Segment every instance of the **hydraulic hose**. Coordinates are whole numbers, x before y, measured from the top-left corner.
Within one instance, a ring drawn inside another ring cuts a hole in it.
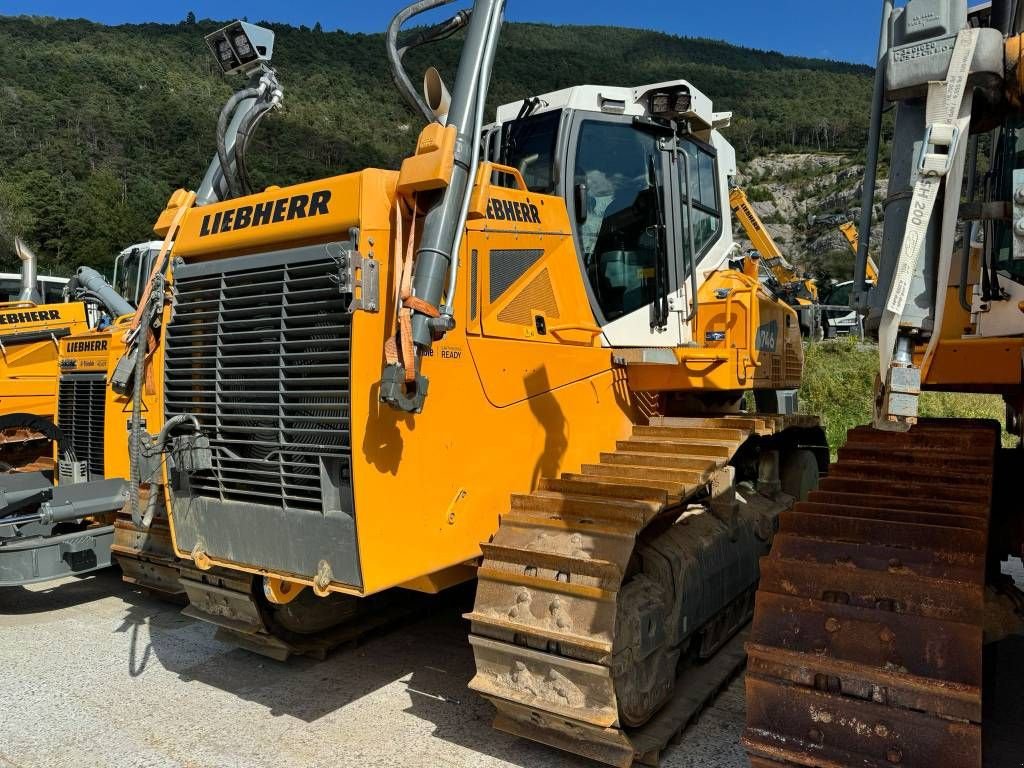
[[[163,452],[167,438],[172,430],[187,422],[191,422],[196,433],[201,432],[201,425],[196,416],[192,414],[181,414],[173,417],[166,422],[160,432],[152,448],[154,454],[158,455]],[[159,494],[151,491],[147,500],[147,506],[142,519],[142,527],[149,528],[155,516],[157,501]]]
[[[242,100],[259,98],[260,92],[258,88],[250,87],[232,94],[222,109],[218,119],[216,134],[216,145],[217,155],[221,165],[221,170],[231,195],[236,198],[241,194],[239,181],[229,160],[229,156],[226,144],[226,134],[229,120]]]
[[[281,102],[281,93],[278,88],[270,101],[257,105],[245,115],[238,130],[234,147],[236,178],[244,194],[250,194],[254,191],[247,165],[247,155],[249,142],[261,120]]]
[[[453,2],[453,0],[420,0],[399,11],[392,19],[386,31],[386,51],[393,80],[401,93],[411,107],[422,115],[427,122],[433,122],[435,118],[432,112],[423,100],[412,83],[403,65],[402,58],[409,48],[414,47],[428,41],[427,39],[419,40],[413,45],[399,49],[397,43],[398,35],[402,26],[413,17],[430,10]]]
[[[851,304],[858,312],[867,309],[867,292],[866,279],[871,233],[875,187],[877,176],[882,119],[884,109],[886,60],[890,42],[890,28],[893,11],[893,0],[883,0],[883,7],[872,99],[872,108],[869,129],[869,135],[862,193],[858,251],[855,258],[854,281]]]
[[[133,521],[137,526],[143,522],[139,511],[139,497],[141,481],[140,464],[142,452],[141,421],[142,395],[145,373],[145,363],[149,336],[156,297],[162,295],[163,275],[158,273],[154,280],[154,287],[158,289],[151,292],[148,298],[146,306],[142,308],[138,334],[136,338],[136,353],[132,385],[132,406],[129,448],[129,502]]]

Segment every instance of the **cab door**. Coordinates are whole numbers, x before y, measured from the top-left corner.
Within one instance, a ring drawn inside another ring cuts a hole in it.
[[[606,344],[615,347],[676,347],[684,341],[679,294],[685,272],[679,245],[678,194],[673,152],[665,151],[662,136],[636,126],[632,117],[576,111],[567,130],[564,192],[574,223],[577,249],[596,322],[603,330]]]

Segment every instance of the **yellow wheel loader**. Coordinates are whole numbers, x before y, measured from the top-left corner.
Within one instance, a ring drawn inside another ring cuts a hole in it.
[[[962,768],[1015,764],[1020,758],[1020,722],[988,704],[987,684],[998,680],[997,664],[1014,646],[998,643],[1011,633],[1024,634],[1024,596],[1000,566],[1005,559],[1024,555],[1024,517],[1015,484],[1024,466],[1021,442],[1024,405],[1024,168],[1021,141],[1024,118],[1024,7],[1004,0],[969,9],[966,0],[911,0],[899,9],[885,3],[855,276],[854,303],[878,339],[880,358],[873,424],[851,430],[826,478],[809,498],[783,514],[770,554],[763,562],[748,653],[746,746],[754,768],[785,766],[955,766]],[[1016,447],[1002,448],[999,422],[974,419],[919,419],[918,402],[922,390],[1000,394],[1006,402],[1005,428]],[[896,105],[889,164],[891,174],[876,283],[868,285],[871,212],[885,102]],[[1002,721],[1014,752],[985,754],[990,717]]]
[[[727,266],[734,251],[727,198],[736,155],[722,133],[731,117],[684,79],[636,87],[582,85],[502,105],[489,123],[484,108],[505,6],[501,0],[485,0],[401,44],[401,26],[447,0],[426,0],[398,12],[387,33],[389,62],[400,90],[428,123],[399,172],[373,169],[248,194],[235,166],[222,165],[232,193],[216,202],[183,190],[174,194],[155,229],[166,240],[111,381],[131,396],[129,512],[140,526],[166,515],[192,614],[217,624],[244,646],[278,658],[309,651],[340,625],[373,620],[379,600],[400,589],[432,593],[477,578],[471,638],[478,670],[471,686],[496,704],[496,727],[615,765],[654,758],[743,661],[742,629],[750,617],[760,557],[768,551],[779,513],[815,485],[828,453],[818,421],[794,413],[803,356],[797,315],[753,278]],[[266,31],[240,22],[212,35],[209,45],[226,71],[260,76],[273,42]],[[463,31],[465,43],[451,95],[432,69],[419,97],[401,61],[409,49]],[[743,409],[748,392],[759,408]]]
[[[17,299],[0,306],[0,468],[4,474],[0,475],[0,587],[22,585],[90,571],[109,566],[113,529],[100,513],[113,504],[124,504],[119,491],[111,484],[101,484],[98,504],[70,487],[75,483],[104,478],[104,428],[102,411],[106,388],[105,363],[95,354],[106,347],[106,341],[82,341],[98,333],[118,315],[134,311],[131,299],[125,300],[94,270],[82,266],[69,281],[54,282],[52,278],[36,278],[36,256],[18,239],[15,246],[23,265]],[[148,243],[126,248],[114,262],[124,276],[124,266],[147,252]],[[64,487],[54,489],[56,468]],[[127,286],[135,299],[140,282]],[[58,284],[63,301],[55,302]]]

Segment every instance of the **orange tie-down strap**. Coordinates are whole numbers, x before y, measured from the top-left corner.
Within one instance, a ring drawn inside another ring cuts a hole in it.
[[[129,328],[125,333],[124,338],[126,342],[136,334],[144,312],[145,307],[149,300],[152,290],[153,282],[163,269],[166,257],[188,210],[192,207],[196,198],[195,192],[189,192],[177,210],[171,222],[157,258],[154,262],[142,296],[139,301],[135,314]],[[151,334],[149,340],[150,345],[154,340]]]
[[[385,362],[390,365],[401,364],[404,370],[405,382],[415,382],[415,348],[412,337],[412,313],[417,311],[432,318],[441,316],[438,308],[412,294],[412,271],[414,256],[415,228],[417,211],[416,201],[413,197],[410,228],[407,242],[403,243],[403,234],[401,202],[397,202],[395,208],[395,273],[398,284],[396,299],[398,320],[396,331],[385,343],[384,348]]]

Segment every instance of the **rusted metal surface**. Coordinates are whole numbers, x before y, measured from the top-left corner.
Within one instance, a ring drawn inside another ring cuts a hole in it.
[[[1000,430],[994,422],[962,420],[924,420],[907,434],[883,433],[867,428],[854,428],[820,489],[780,517],[780,530],[769,556],[764,558],[751,638],[747,679],[748,714],[744,742],[755,768],[794,766],[848,766],[981,766],[981,703],[983,625],[985,621],[985,568],[995,460]]]
[[[756,748],[755,757],[772,759],[784,765],[816,766],[822,768],[879,768],[891,766],[906,768],[968,767],[981,765],[981,733],[978,724],[943,718],[899,707],[883,705],[800,686],[785,686],[747,673],[747,693],[748,725],[744,741]]]
[[[187,603],[186,592],[179,580],[179,568],[181,563],[174,554],[170,529],[163,505],[159,503],[152,524],[145,529],[134,525],[129,509],[122,509],[115,521],[115,531],[112,552],[121,568],[124,581],[146,590],[159,598],[173,602]],[[140,489],[139,503],[144,507],[148,503],[150,487],[145,486]]]
[[[751,615],[758,552],[767,552],[767,534],[782,506],[757,495],[738,512],[711,508],[712,481],[749,438],[776,435],[789,425],[784,417],[715,417],[711,418],[655,418],[579,472],[543,480],[535,493],[516,495],[493,540],[484,546],[475,606],[469,615],[477,672],[469,686],[495,703],[497,728],[612,765],[629,766],[635,760],[655,764],[662,750],[743,662],[744,652],[735,636]],[[737,574],[744,586],[727,595],[724,573]]]
[[[10,427],[0,429],[0,470],[18,472],[53,471],[55,467],[53,456],[53,443],[49,437],[35,430],[25,427]]]

